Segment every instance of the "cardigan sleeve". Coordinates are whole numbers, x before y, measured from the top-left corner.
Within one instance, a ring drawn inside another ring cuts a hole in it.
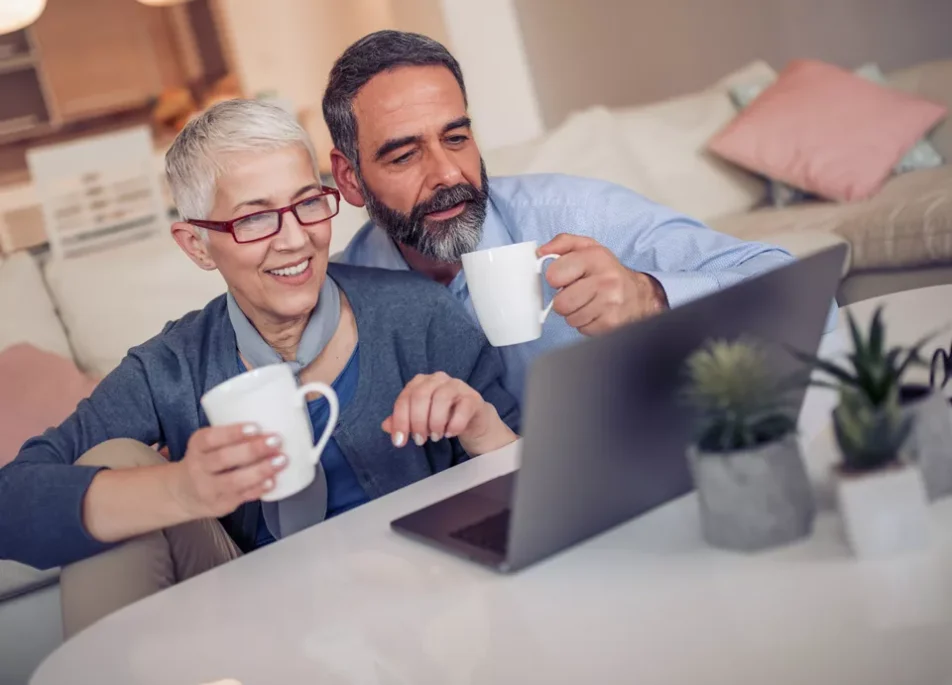
[[[110,546],[89,536],[82,520],[82,504],[90,483],[101,468],[75,465],[75,461],[92,447],[113,438],[131,438],[150,445],[162,440],[161,430],[145,368],[138,357],[130,355],[99,384],[90,397],[81,401],[73,414],[61,424],[26,442],[13,461],[0,469],[0,559],[12,559],[39,568],[60,566],[94,555]]]

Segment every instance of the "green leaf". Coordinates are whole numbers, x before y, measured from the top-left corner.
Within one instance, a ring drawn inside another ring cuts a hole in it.
[[[881,356],[883,351],[884,333],[884,327],[882,321],[883,306],[881,304],[875,311],[871,324],[870,333],[869,349],[872,356],[877,358]]]
[[[814,364],[817,368],[834,377],[844,384],[860,388],[861,386],[858,380],[847,371],[836,364],[816,357],[814,360]]]

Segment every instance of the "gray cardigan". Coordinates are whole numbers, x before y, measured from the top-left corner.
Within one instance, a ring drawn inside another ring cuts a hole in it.
[[[167,446],[172,461],[183,458],[190,435],[208,423],[198,401],[206,391],[239,373],[236,340],[227,312],[224,295],[167,326],[158,336],[133,349],[64,423],[25,443],[15,460],[0,470],[0,559],[13,559],[40,568],[64,565],[97,553],[109,547],[89,536],[81,520],[82,500],[97,469],[72,464],[87,450],[108,439],[121,437]],[[509,426],[518,431],[519,411],[515,399],[500,385],[504,370],[499,351],[492,347],[445,288],[415,274],[330,264],[328,272],[350,300],[357,324],[361,356],[358,385],[354,398],[342,412],[334,437],[369,497],[376,498],[449,467],[467,458],[457,439],[417,446],[412,443],[398,451],[380,427],[401,390],[416,374],[443,371],[470,384],[492,403]],[[241,549],[252,548],[261,504],[247,504],[220,520]]]

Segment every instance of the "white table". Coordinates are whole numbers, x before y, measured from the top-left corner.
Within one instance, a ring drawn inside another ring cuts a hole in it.
[[[517,449],[510,448],[447,471],[124,609],[68,641],[41,666],[32,685],[91,683],[99,685],[193,685],[230,677],[246,685],[317,683],[391,684],[518,683],[747,683],[952,684],[952,499],[934,507],[943,532],[932,555],[878,565],[860,564],[849,556],[832,513],[821,514],[811,540],[773,552],[748,557],[712,550],[700,543],[695,498],[685,497],[514,576],[502,576],[398,536],[386,525],[392,518],[514,468]]]
[[[810,431],[809,464],[824,506],[811,539],[776,551],[748,556],[709,549],[700,541],[695,497],[689,495],[513,576],[502,576],[391,533],[389,520],[515,468],[518,448],[511,447],[444,472],[138,603],[92,626],[56,651],[35,674],[32,685],[91,683],[98,685],[194,685],[231,677],[245,685],[525,683],[758,684],[952,684],[952,498],[933,506],[937,527],[935,547],[928,555],[875,564],[856,562],[845,547],[826,483],[833,451],[829,433]],[[924,292],[898,299],[899,317],[908,316]]]

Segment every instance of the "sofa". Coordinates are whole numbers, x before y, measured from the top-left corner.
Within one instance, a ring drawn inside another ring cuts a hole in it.
[[[850,252],[838,298],[841,305],[890,292],[952,282],[952,158],[952,116],[947,117],[928,137],[946,162],[945,166],[893,176],[877,194],[868,200],[851,203],[812,201],[781,208],[767,207],[766,181],[707,152],[707,143],[739,114],[729,94],[730,88],[771,80],[778,75],[769,65],[757,60],[703,90],[662,102],[627,108],[592,107],[575,113],[540,139],[484,153],[489,174],[562,173],[590,176],[617,183],[701,220],[717,230],[746,239],[777,244],[800,256],[837,244],[846,244]],[[889,86],[944,104],[952,114],[952,59],[922,64],[886,75]]]

